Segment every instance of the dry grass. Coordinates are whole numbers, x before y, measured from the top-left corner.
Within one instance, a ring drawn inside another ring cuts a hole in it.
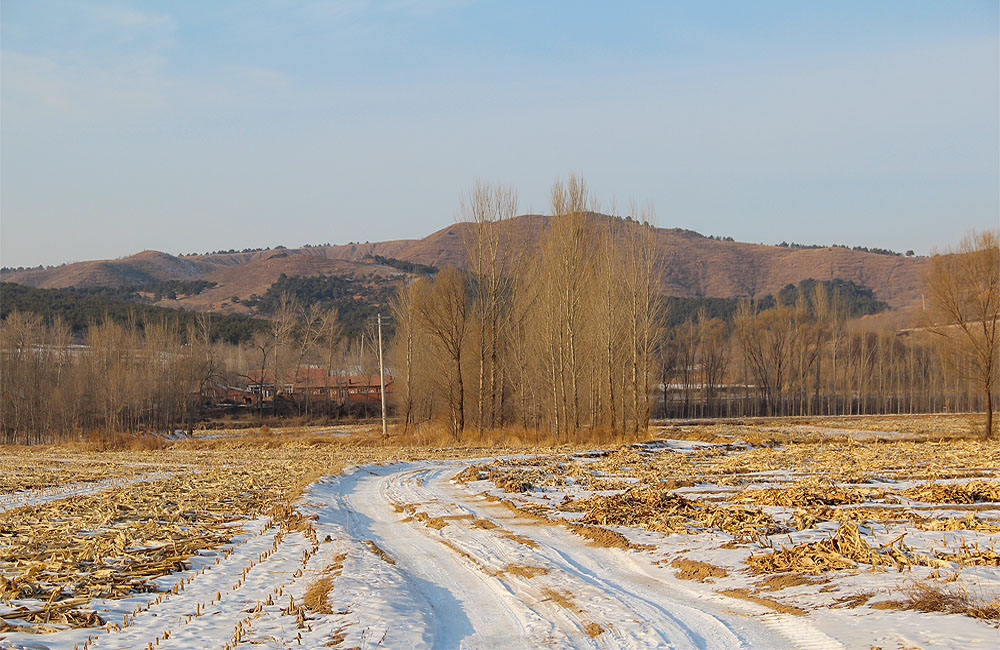
[[[891,608],[965,615],[970,617],[1000,622],[1000,596],[973,595],[964,587],[952,585],[950,586],[938,581],[923,581],[914,583],[906,589],[904,598],[900,600],[880,601],[877,605],[881,608]]]
[[[767,575],[755,585],[758,590],[771,591],[778,591],[788,587],[823,583],[829,581],[826,579],[818,578],[814,578],[801,574],[793,573],[789,574],[775,574]]]
[[[64,446],[82,451],[95,451],[99,452],[112,451],[123,451],[127,450],[138,451],[160,450],[168,448],[174,443],[165,437],[151,434],[132,434],[94,431],[81,437],[79,440],[68,442]]]
[[[406,433],[397,425],[391,429],[388,444],[400,446],[427,447],[497,447],[517,449],[525,449],[578,447],[602,447],[646,441],[653,437],[652,433],[635,435],[629,434],[623,437],[604,428],[586,429],[578,431],[571,436],[566,435],[560,436],[545,430],[527,429],[519,427],[507,427],[498,429],[468,430],[457,439],[453,436],[444,423],[430,421],[412,426]]]
[[[303,602],[306,608],[315,613],[322,614],[327,614],[334,613],[329,603],[329,594],[333,590],[334,584],[333,578],[329,576],[325,576],[320,578],[312,583],[308,588],[303,598]]]
[[[301,532],[314,537],[311,522],[293,506],[307,486],[323,474],[336,473],[346,464],[433,457],[468,456],[468,451],[372,447],[304,431],[256,430],[229,437],[177,441],[164,449],[120,449],[117,443],[97,452],[77,444],[58,447],[3,447],[0,451],[2,503],[7,509],[0,514],[0,599],[36,601],[37,607],[17,611],[32,631],[45,631],[57,626],[88,626],[102,623],[88,608],[91,597],[122,598],[134,593],[155,590],[150,580],[184,569],[190,556],[229,544],[251,517],[263,516],[283,534]],[[26,499],[79,484],[93,484],[99,492],[25,506]],[[149,475],[154,479],[127,485],[122,482]]]
[[[377,556],[386,562],[391,565],[395,565],[396,563],[394,559],[389,554],[376,544],[376,542],[372,540],[365,540],[364,542],[369,549]]]
[[[962,416],[915,417],[859,418],[813,426],[798,420],[755,427],[741,421],[664,429],[666,437],[726,442],[678,453],[653,445],[637,445],[577,454],[564,447],[555,453],[494,460],[468,468],[456,477],[460,482],[488,481],[507,493],[502,499],[489,492],[481,493],[519,513],[529,512],[550,523],[561,523],[595,543],[625,550],[639,550],[625,527],[670,534],[726,534],[724,549],[750,548],[750,555],[718,567],[691,556],[673,561],[679,577],[696,580],[715,579],[725,585],[744,566],[761,577],[753,590],[737,589],[728,594],[796,615],[805,611],[760,595],[790,587],[823,584],[820,594],[845,588],[841,578],[861,571],[881,574],[887,586],[915,567],[929,574],[975,566],[1000,566],[1000,550],[976,544],[976,534],[1000,533],[1000,482],[995,480],[1000,463],[1000,442],[984,442],[957,425]],[[850,588],[829,603],[835,607],[859,607],[875,592],[852,593]],[[989,612],[994,600],[967,607],[952,606],[953,613]],[[936,541],[923,531],[940,531]]]
[[[649,547],[632,543],[622,534],[600,526],[595,526],[576,524],[570,524],[568,527],[572,532],[585,538],[595,545],[610,548],[617,548],[625,550],[639,550],[649,548]]]

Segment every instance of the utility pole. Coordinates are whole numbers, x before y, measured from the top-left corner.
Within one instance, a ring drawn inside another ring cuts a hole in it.
[[[380,312],[377,316],[378,330],[378,348],[379,360],[380,382],[381,405],[382,411],[382,428],[383,438],[388,439],[387,429],[386,408],[385,383],[385,379],[383,361],[382,342],[381,317]]]

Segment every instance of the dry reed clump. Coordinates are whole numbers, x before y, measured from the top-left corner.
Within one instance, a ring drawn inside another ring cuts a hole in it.
[[[788,573],[793,572],[816,575],[822,572],[856,568],[860,564],[884,567],[891,566],[900,571],[912,565],[925,566],[949,566],[942,560],[910,551],[902,542],[901,537],[885,545],[875,548],[866,543],[853,523],[843,523],[835,534],[824,540],[791,546],[769,553],[749,556],[745,560],[751,571],[756,574]]]
[[[468,482],[484,480],[488,477],[488,468],[484,465],[470,465],[454,476],[452,480],[463,484]]]
[[[9,632],[44,633],[54,632],[66,628],[80,628],[104,625],[105,621],[94,612],[83,609],[89,602],[89,598],[78,598],[56,603],[48,603],[41,607],[18,606],[4,613],[4,618],[0,620],[0,633]],[[21,625],[10,623],[4,619],[15,620],[23,620],[27,624]]]
[[[769,515],[760,510],[738,506],[724,506],[705,508],[696,513],[696,520],[704,527],[710,529],[717,529],[734,536],[738,540],[749,540],[786,531],[787,529],[779,524]]]
[[[523,493],[539,487],[554,487],[572,484],[579,471],[575,465],[567,464],[555,459],[542,460],[538,459],[514,459],[512,460],[501,460],[489,465],[477,465],[469,467],[455,476],[454,481],[467,482],[473,480],[489,480],[506,492]]]
[[[926,520],[919,515],[897,508],[891,508],[883,506],[867,506],[842,508],[826,506],[799,508],[791,515],[791,522],[793,529],[801,531],[816,527],[818,523],[829,521],[841,523],[865,523],[869,522],[914,524]]]
[[[1000,596],[990,596],[970,594],[968,590],[959,586],[948,586],[936,581],[920,581],[912,584],[906,589],[904,598],[900,600],[881,601],[872,605],[882,609],[890,608],[965,615],[975,618],[993,621],[1000,621]]]
[[[787,487],[778,488],[746,489],[731,498],[732,503],[751,503],[757,505],[796,507],[825,506],[862,503],[886,497],[884,491],[841,486],[824,477],[807,477]]]
[[[950,484],[945,484],[929,482],[903,491],[899,494],[910,499],[923,502],[958,504],[969,504],[979,502],[1000,502],[1000,483],[987,481],[971,481],[966,483]]]
[[[634,449],[629,447],[625,447],[607,453],[591,464],[589,469],[593,472],[613,472],[620,474],[629,469],[634,473],[644,467],[649,461],[648,457],[639,453]]]
[[[328,602],[329,595],[333,588],[334,582],[332,577],[326,576],[320,578],[312,583],[308,588],[303,598],[303,602],[306,608],[315,613],[324,614],[329,614],[334,613]]]

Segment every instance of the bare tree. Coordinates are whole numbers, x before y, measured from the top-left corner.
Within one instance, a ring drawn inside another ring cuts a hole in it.
[[[415,285],[416,297],[416,314],[424,330],[440,347],[445,356],[446,365],[451,369],[445,376],[448,385],[447,389],[451,431],[456,440],[460,438],[465,427],[465,399],[462,360],[462,353],[469,327],[468,313],[469,309],[466,280],[460,271],[451,266],[440,271],[433,280],[421,279]]]
[[[275,351],[275,338],[271,332],[258,332],[253,337],[250,346],[256,355],[259,355],[260,362],[259,369],[259,373],[256,378],[258,415],[260,421],[263,421],[263,405],[265,394],[265,375],[269,356]]]
[[[548,308],[552,310],[550,322],[552,327],[549,332],[553,389],[557,401],[555,417],[558,424],[558,409],[562,407],[565,432],[578,430],[580,426],[580,386],[584,357],[581,353],[584,333],[584,306],[593,274],[590,257],[594,249],[594,228],[589,219],[593,201],[585,182],[582,178],[574,174],[564,183],[558,180],[551,189],[552,215],[550,226],[543,239],[540,251],[542,264],[546,270],[543,290]]]
[[[629,357],[628,361],[630,384],[632,433],[636,434],[647,427],[650,410],[649,401],[649,375],[652,355],[656,346],[661,326],[661,311],[659,307],[658,292],[660,278],[658,262],[659,258],[651,208],[639,211],[633,207],[632,213],[639,219],[628,222],[623,234],[622,262],[627,324]]]
[[[954,345],[965,360],[966,376],[977,382],[984,395],[986,414],[984,436],[989,439],[993,434],[992,426],[993,394],[1000,368],[1000,287],[1000,236],[995,230],[968,235],[954,252],[934,256],[927,280],[931,316],[934,322],[933,331]]]
[[[462,218],[472,224],[471,233],[465,238],[466,256],[473,277],[478,324],[478,347],[479,351],[477,409],[477,426],[481,434],[485,424],[494,428],[498,422],[498,404],[502,387],[498,384],[501,373],[499,366],[505,316],[511,292],[507,261],[509,257],[503,253],[506,225],[517,212],[517,193],[511,188],[500,185],[491,186],[478,181],[462,203],[460,213]]]
[[[282,348],[286,347],[290,340],[297,322],[299,314],[299,307],[295,298],[286,293],[281,295],[278,307],[272,320],[270,329],[274,342],[273,354],[274,384],[275,389],[274,393],[275,405],[277,405],[277,398],[282,388],[282,382],[285,378],[282,372],[283,366],[279,366],[279,360],[283,358],[281,354]]]

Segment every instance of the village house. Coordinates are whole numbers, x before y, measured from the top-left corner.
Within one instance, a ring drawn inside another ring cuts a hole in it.
[[[334,401],[349,406],[353,404],[367,404],[376,405],[381,403],[381,383],[378,375],[335,375],[322,368],[310,367],[287,371],[283,376],[277,393],[298,401]],[[267,370],[263,375],[258,371],[250,373],[247,390],[254,395],[263,394],[264,400],[274,396],[275,388],[273,371]],[[386,374],[384,380],[387,400],[391,398],[394,386],[394,377]]]

